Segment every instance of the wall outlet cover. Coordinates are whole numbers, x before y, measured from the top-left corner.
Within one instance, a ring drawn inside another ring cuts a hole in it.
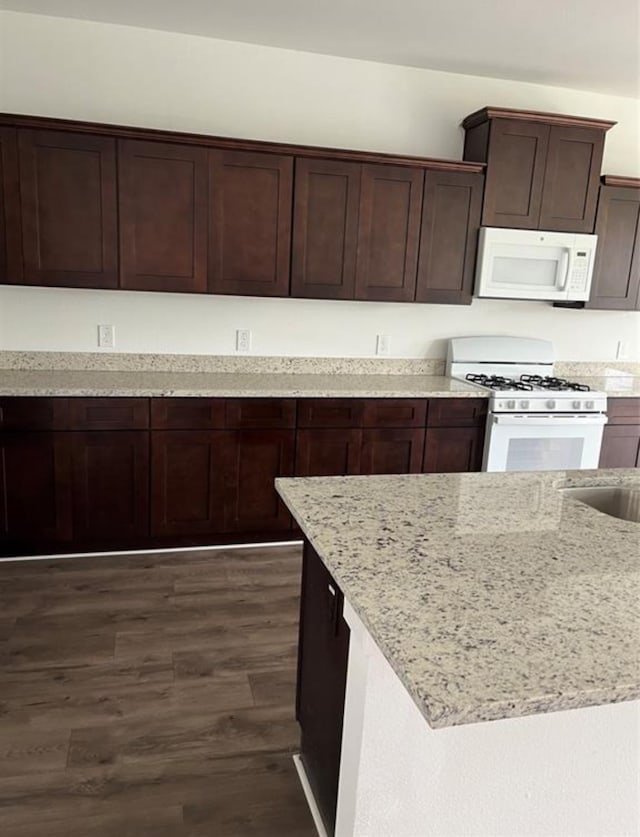
[[[251,329],[236,329],[236,351],[239,353],[248,353],[251,349]]]
[[[113,325],[107,324],[105,325],[98,325],[98,346],[102,348],[115,348],[115,328]]]
[[[388,356],[390,353],[390,335],[386,334],[378,334],[376,344],[376,354],[379,356]]]

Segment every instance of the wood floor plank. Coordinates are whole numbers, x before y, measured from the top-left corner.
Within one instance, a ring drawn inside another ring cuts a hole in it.
[[[241,646],[233,646],[200,652],[194,651],[181,651],[173,654],[175,679],[204,678],[244,672],[248,674],[262,672],[285,667],[294,673],[297,659],[297,640],[295,631],[291,630],[288,637],[276,642],[254,642]]]
[[[182,805],[164,806],[156,809],[143,811],[124,811],[119,813],[101,814],[85,817],[67,816],[62,819],[47,818],[45,831],[41,822],[11,826],[10,837],[42,837],[46,832],[46,837],[90,837],[95,834],[104,837],[186,837],[188,832],[184,825]]]
[[[262,672],[249,673],[248,678],[256,706],[287,705],[293,707],[295,703],[296,685],[296,671],[291,667]]]
[[[69,747],[70,735],[69,728],[46,732],[30,730],[18,721],[12,733],[5,724],[0,735],[0,777],[23,776],[55,770],[65,766]]]
[[[295,679],[301,561],[300,546],[68,559],[0,565],[0,668],[0,834],[15,837],[85,837],[200,837],[205,834],[217,837],[313,837],[315,831],[290,756],[300,746],[292,686]]]

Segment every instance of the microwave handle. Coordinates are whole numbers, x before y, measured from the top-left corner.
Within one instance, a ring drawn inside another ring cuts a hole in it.
[[[565,291],[567,286],[571,268],[571,256],[572,250],[568,247],[564,247],[561,259],[561,266],[560,270],[562,277],[561,281],[558,287],[559,291]]]

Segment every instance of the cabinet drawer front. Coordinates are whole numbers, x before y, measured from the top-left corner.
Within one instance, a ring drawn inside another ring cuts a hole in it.
[[[151,400],[151,428],[156,429],[171,429],[180,430],[225,428],[225,399],[213,398],[157,398]]]
[[[245,399],[227,399],[226,404],[226,427],[235,429],[250,428],[291,428],[295,426],[296,404],[295,399],[263,398],[247,398]]]
[[[148,400],[143,398],[87,398],[69,399],[69,425],[71,429],[106,430],[147,429],[149,425],[149,413]]]
[[[432,426],[465,426],[481,424],[485,420],[488,404],[488,399],[444,398],[446,399],[431,399],[429,403],[427,425]]]
[[[615,398],[608,400],[607,411],[609,424],[640,424],[640,398]]]
[[[298,427],[358,427],[362,425],[364,406],[364,401],[360,399],[329,399],[320,398],[316,399],[303,399],[298,402]]]
[[[631,468],[640,466],[640,425],[627,424],[615,426],[605,425],[599,464],[599,468]]]
[[[67,398],[12,397],[0,398],[0,430],[32,430],[65,429],[68,424],[68,402]]]
[[[427,411],[427,401],[422,399],[390,399],[365,400],[364,405],[364,419],[363,423],[365,427],[425,427]]]

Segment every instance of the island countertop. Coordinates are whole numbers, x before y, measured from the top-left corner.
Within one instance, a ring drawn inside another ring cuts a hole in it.
[[[433,728],[640,699],[639,637],[640,633],[640,525],[610,517],[558,491],[558,487],[596,484],[640,486],[637,470],[618,469],[596,471],[456,474],[278,479],[277,489],[351,605]]]

